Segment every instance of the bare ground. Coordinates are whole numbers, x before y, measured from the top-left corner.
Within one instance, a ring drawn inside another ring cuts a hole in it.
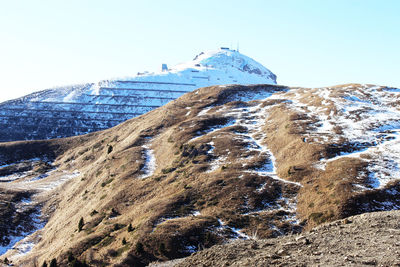
[[[192,266],[249,266],[400,266],[400,211],[367,213],[328,223],[301,234],[263,240],[254,240],[238,241],[225,245],[220,245],[198,252],[183,260],[173,263],[169,266],[187,267]]]

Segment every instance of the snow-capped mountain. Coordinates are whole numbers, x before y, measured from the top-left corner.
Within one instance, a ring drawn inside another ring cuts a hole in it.
[[[213,85],[230,84],[276,84],[276,77],[273,73],[256,61],[236,51],[225,48],[216,51],[201,53],[191,61],[176,66],[169,69],[166,64],[162,64],[162,71],[155,73],[139,73],[132,77],[110,80],[104,80],[98,82],[50,89],[34,93],[21,98],[5,102],[0,105],[0,141],[43,139],[64,137],[83,134],[112,127],[124,121],[145,113],[163,105],[194,89]]]

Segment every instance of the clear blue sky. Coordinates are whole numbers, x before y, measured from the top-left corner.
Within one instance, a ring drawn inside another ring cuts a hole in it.
[[[370,83],[400,87],[400,0],[257,0],[217,0],[190,1],[180,0],[139,1],[131,0],[35,0],[0,0],[0,101],[20,96],[35,91],[55,86],[94,81],[114,77],[131,75],[144,70],[153,71],[158,69],[162,63],[174,64],[190,60],[199,52],[225,46],[240,44],[240,52],[257,60],[277,75],[279,84],[310,87],[325,86],[353,82]]]

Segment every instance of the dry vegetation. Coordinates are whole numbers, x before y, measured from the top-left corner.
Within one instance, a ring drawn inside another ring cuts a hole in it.
[[[166,260],[186,256],[197,250],[223,243],[236,235],[231,229],[240,229],[249,236],[264,238],[300,231],[302,226],[309,228],[325,222],[362,212],[361,204],[371,202],[372,198],[391,198],[389,194],[383,196],[379,190],[356,193],[352,184],[366,164],[360,160],[347,158],[329,163],[324,172],[312,166],[321,158],[335,154],[338,148],[327,145],[304,142],[304,134],[316,124],[316,119],[289,109],[284,99],[267,100],[262,103],[262,107],[269,107],[267,122],[262,130],[266,135],[264,142],[276,158],[277,173],[281,178],[303,184],[302,188],[289,183],[285,183],[245,170],[256,170],[268,160],[247,148],[246,140],[235,138],[235,133],[246,133],[247,128],[235,125],[211,132],[212,128],[229,123],[232,118],[224,115],[224,110],[239,107],[253,107],[261,102],[232,101],[237,93],[255,90],[286,91],[287,87],[273,86],[230,86],[203,88],[182,97],[160,108],[105,131],[78,137],[46,141],[6,143],[0,145],[0,159],[5,163],[21,162],[37,157],[54,161],[51,167],[68,173],[78,169],[82,174],[41,198],[42,212],[50,215],[48,222],[41,232],[41,240],[20,264],[35,262],[39,264],[55,257],[59,263],[66,264],[71,256],[94,266],[141,266],[157,260]],[[295,225],[285,220],[290,215],[285,209],[260,212],[268,206],[280,205],[281,197],[296,197],[298,217],[302,223]],[[156,171],[147,177],[144,170],[146,151],[145,144],[155,151]],[[321,100],[305,91],[303,101],[321,105]],[[220,167],[211,172],[210,163],[220,158],[226,159]],[[34,167],[38,174],[48,171],[50,167],[43,163]],[[12,203],[21,193],[14,190],[12,195],[0,195]],[[13,209],[9,207],[0,210],[3,219]],[[197,115],[206,108],[210,109],[204,117]],[[228,227],[222,228],[218,220],[224,221]],[[82,229],[78,229],[78,223],[83,218]],[[387,188],[400,186],[394,182]],[[0,168],[0,173],[11,170]],[[215,148],[211,154],[212,143]],[[346,146],[338,149],[350,149]]]

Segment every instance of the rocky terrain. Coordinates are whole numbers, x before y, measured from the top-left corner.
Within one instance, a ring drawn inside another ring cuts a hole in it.
[[[252,59],[233,50],[225,49],[209,52],[201,53],[193,60],[156,73],[139,73],[134,76],[79,85],[61,87],[38,92],[13,100],[0,103],[0,141],[34,140],[67,137],[107,129],[129,119],[148,112],[200,87],[222,84],[276,84],[276,76],[262,65]]]
[[[168,263],[163,266],[179,266],[183,267],[196,266],[310,266],[400,266],[400,211],[395,211],[368,213],[325,224],[302,234],[292,235],[269,239],[261,240],[256,239],[243,241],[236,241],[229,244],[216,246],[196,253],[185,259]]]
[[[198,89],[152,111],[107,130],[70,138],[38,141],[13,142],[0,144],[0,183],[2,218],[13,218],[0,226],[4,236],[1,241],[2,251],[7,251],[2,257],[20,266],[47,263],[53,259],[63,265],[79,261],[94,266],[144,266],[152,262],[181,258],[196,253],[190,260],[210,252],[210,260],[218,256],[218,246],[237,239],[250,240],[266,239],[270,241],[257,241],[259,246],[284,239],[267,239],[304,232],[311,244],[303,247],[304,253],[320,242],[305,233],[318,225],[355,215],[376,211],[395,210],[400,208],[400,142],[399,138],[400,104],[400,90],[383,86],[349,84],[323,88],[296,88],[274,85],[256,85],[252,86],[224,85]],[[378,258],[387,255],[382,252],[375,256],[378,263],[386,264]],[[288,248],[278,256],[284,259],[285,253],[296,253]],[[304,242],[290,235],[287,242]],[[214,246],[216,250],[203,250]]]

